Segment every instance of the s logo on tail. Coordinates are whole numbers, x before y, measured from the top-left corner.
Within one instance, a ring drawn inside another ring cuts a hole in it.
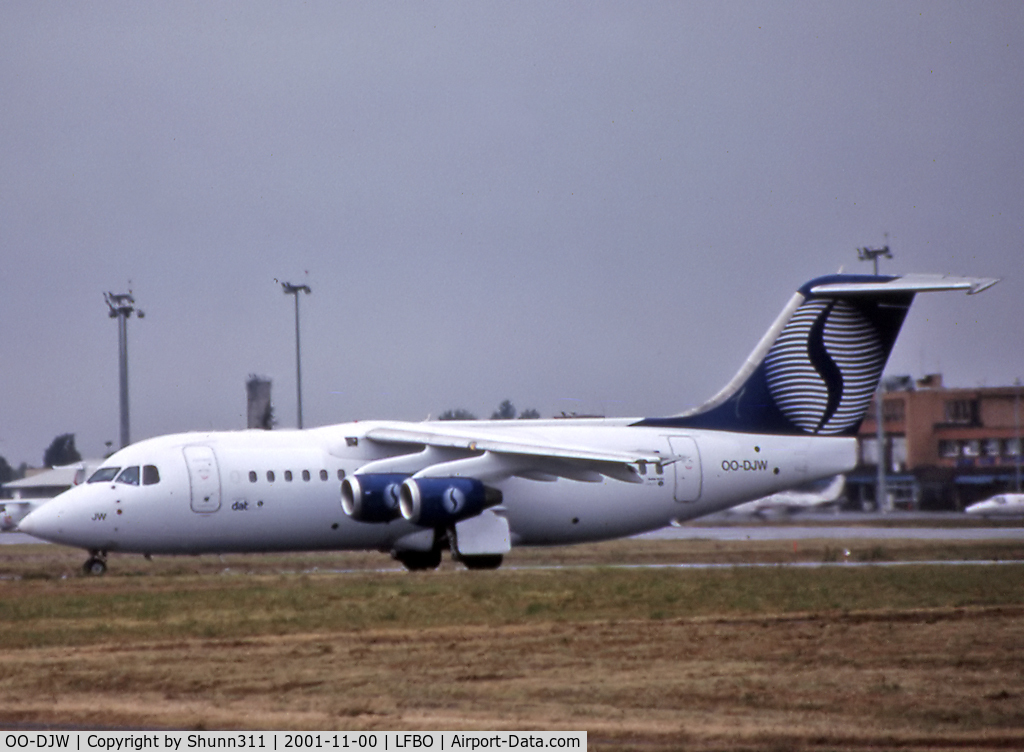
[[[781,411],[791,423],[807,433],[831,435],[840,434],[859,424],[869,405],[885,364],[887,353],[873,324],[851,303],[841,300],[810,300],[799,307],[765,358],[765,371],[769,392]]]

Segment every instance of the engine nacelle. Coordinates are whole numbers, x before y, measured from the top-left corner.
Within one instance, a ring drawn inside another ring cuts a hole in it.
[[[411,523],[426,527],[443,527],[478,514],[484,509],[499,503],[501,499],[500,491],[486,487],[481,481],[471,478],[408,478],[402,484],[400,494],[400,508],[402,516]]]
[[[409,475],[383,473],[347,476],[342,482],[341,491],[341,504],[344,512],[350,517],[361,522],[389,522],[400,516],[400,492],[401,484]]]

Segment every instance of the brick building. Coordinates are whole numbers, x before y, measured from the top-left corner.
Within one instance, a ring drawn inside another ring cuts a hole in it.
[[[944,388],[941,375],[935,374],[914,382],[909,376],[886,379],[883,399],[884,457],[889,498],[897,508],[958,509],[999,492],[1015,489],[1019,479],[1021,456],[1021,390],[1020,386],[963,388]],[[848,496],[855,506],[873,507],[879,455],[875,409],[876,400],[862,425],[859,436],[860,464],[848,479]]]

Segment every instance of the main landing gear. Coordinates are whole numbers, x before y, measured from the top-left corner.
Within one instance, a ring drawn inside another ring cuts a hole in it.
[[[429,551],[419,551],[409,550],[393,551],[392,556],[401,563],[404,567],[410,571],[424,571],[430,569],[437,569],[441,562],[442,557],[440,548],[435,548]]]
[[[501,566],[503,559],[503,555],[498,554],[492,555],[460,555],[456,558],[468,569],[473,570],[493,570],[497,569]]]
[[[453,542],[455,537],[451,532],[443,533],[438,531],[433,549],[426,551],[422,551],[405,549],[392,551],[392,557],[410,571],[421,571],[437,569],[441,563],[443,549],[447,547],[450,551],[452,560],[463,564],[469,570],[494,570],[499,568],[503,561],[503,554],[486,554],[468,555],[460,554]]]
[[[107,551],[91,550],[90,556],[83,565],[83,573],[89,576],[100,576],[106,573],[107,565]]]
[[[421,571],[437,569],[441,563],[442,553],[440,547],[429,551],[396,551],[391,555],[410,571]],[[498,569],[504,560],[501,554],[496,555],[454,555],[453,559],[463,564],[468,570],[491,570]]]

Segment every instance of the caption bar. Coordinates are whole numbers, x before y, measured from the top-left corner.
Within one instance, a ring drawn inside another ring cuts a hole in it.
[[[380,752],[411,750],[415,752],[442,750],[503,750],[538,749],[587,750],[587,731],[555,732],[539,731],[523,732],[457,732],[451,731],[417,732],[286,732],[279,731],[243,732],[198,731],[194,732],[121,732],[73,731],[68,732],[0,732],[3,743],[0,752],[12,752],[16,750],[92,752],[142,752],[146,750],[163,750],[174,752],[185,750],[251,750],[269,752],[291,752],[297,750],[374,750]]]

